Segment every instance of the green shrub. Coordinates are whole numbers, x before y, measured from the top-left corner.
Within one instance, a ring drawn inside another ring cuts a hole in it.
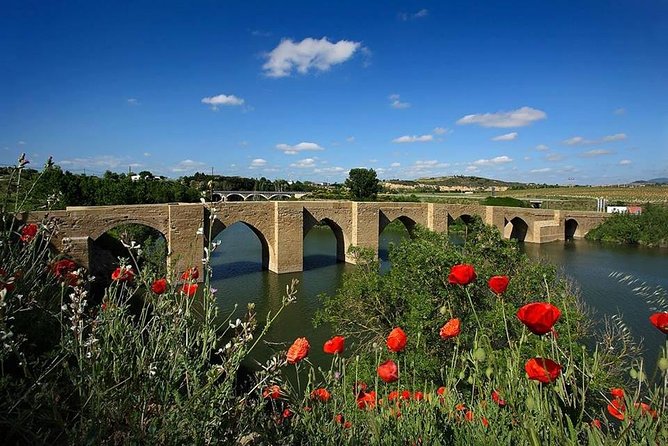
[[[590,240],[629,244],[640,244],[650,246],[668,246],[668,207],[652,204],[646,204],[643,208],[642,213],[638,215],[625,213],[618,213],[614,214],[603,222],[600,226],[591,230],[585,237]]]

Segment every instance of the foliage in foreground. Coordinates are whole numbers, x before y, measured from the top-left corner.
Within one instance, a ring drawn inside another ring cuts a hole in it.
[[[637,215],[625,213],[620,213],[614,214],[603,223],[589,232],[586,236],[587,239],[599,241],[629,244],[638,244],[650,246],[668,246],[668,207],[654,204],[646,204],[641,214]]]

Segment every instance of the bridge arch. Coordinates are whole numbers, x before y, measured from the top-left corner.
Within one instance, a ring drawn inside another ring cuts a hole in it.
[[[276,193],[267,196],[267,200],[280,199],[286,199],[288,200],[292,198],[292,196],[288,194],[280,193]]]
[[[582,232],[580,228],[577,220],[573,218],[567,218],[564,223],[565,235],[565,240],[569,240],[578,238],[582,238]]]
[[[133,218],[128,219],[124,218],[116,218],[118,219],[108,220],[102,225],[95,228],[90,234],[90,238],[94,241],[110,230],[118,226],[126,224],[136,224],[146,226],[159,232],[167,240],[167,230],[153,221],[145,219]]]
[[[304,224],[304,228],[303,237],[305,241],[309,232],[315,227],[319,225],[326,225],[332,232],[336,241],[336,262],[345,262],[345,258],[347,242],[346,234],[338,223],[332,219],[328,218],[324,218],[319,221],[312,220],[308,222],[305,217]]]
[[[523,242],[527,239],[532,240],[533,236],[532,235],[531,230],[527,222],[522,218],[518,216],[514,216],[512,219],[504,218],[504,229],[503,233],[505,239],[514,239],[519,242]]]
[[[213,221],[211,228],[211,241],[215,240],[224,230],[234,225],[240,224],[243,225],[252,231],[259,240],[261,247],[261,257],[262,269],[265,270],[269,268],[270,261],[274,256],[273,250],[266,237],[257,227],[245,221],[241,220],[235,221],[226,225],[218,219]]]
[[[233,193],[229,194],[228,194],[224,197],[224,201],[245,201],[245,197],[241,194]]]
[[[416,221],[409,217],[405,215],[401,215],[391,220],[382,212],[379,215],[379,236],[383,232],[388,225],[396,221],[401,222],[412,238],[413,232],[416,225]]]

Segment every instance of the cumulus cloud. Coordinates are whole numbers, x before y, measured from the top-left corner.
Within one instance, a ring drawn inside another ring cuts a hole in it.
[[[506,128],[515,127],[521,127],[529,125],[535,121],[542,120],[547,118],[547,114],[543,111],[525,106],[518,109],[510,111],[500,111],[495,113],[473,114],[467,115],[461,118],[457,122],[458,125],[464,125],[477,124],[484,127]]]
[[[140,167],[141,165],[129,157],[119,157],[112,155],[99,155],[101,156],[85,157],[80,157],[61,160],[57,163],[62,166],[66,166],[72,169],[110,170],[113,170],[119,167]]]
[[[619,164],[622,165],[627,165],[632,164],[632,161],[627,159],[622,159],[624,160],[620,160]]]
[[[411,104],[407,102],[401,102],[399,94],[393,94],[389,96],[390,104],[390,106],[395,109],[403,109],[408,108],[412,105]]]
[[[22,140],[21,140],[16,144],[21,145],[26,145],[26,142]]]
[[[562,155],[558,153],[552,153],[547,155],[546,155],[545,159],[548,161],[553,161],[551,162],[559,161],[563,159],[563,155]]]
[[[432,132],[437,135],[442,135],[451,133],[451,130],[448,129],[443,127],[435,127]]]
[[[187,160],[180,161],[177,165],[172,167],[171,171],[176,173],[187,172],[192,172],[203,169],[206,165],[205,163],[189,159],[185,159]]]
[[[435,168],[448,167],[451,165],[448,163],[444,163],[437,160],[419,160],[415,161],[414,166],[418,168]]]
[[[135,106],[140,105],[140,102],[135,98],[128,98],[127,100],[127,104],[131,106]]]
[[[626,114],[626,109],[622,107],[615,109],[613,113],[616,115],[622,115]]]
[[[540,144],[535,147],[535,150],[540,151],[548,151],[549,149],[548,145]]]
[[[567,139],[563,141],[563,144],[571,146],[579,145],[583,145],[600,144],[605,142],[609,142],[625,140],[627,137],[627,135],[623,133],[619,133],[611,135],[604,136],[599,139],[588,139],[581,136],[575,136]]]
[[[336,166],[337,167],[332,167],[316,168],[312,171],[315,173],[340,173],[345,171],[347,170],[342,167]],[[305,166],[308,167],[310,166]]]
[[[424,142],[428,142],[433,141],[433,135],[429,134],[423,135],[407,135],[396,138],[391,141],[394,143],[405,143]]]
[[[205,104],[210,105],[212,110],[217,111],[220,106],[239,106],[244,104],[244,99],[231,95],[220,94],[216,96],[207,97],[201,98],[201,103]]]
[[[499,156],[489,159],[480,159],[473,162],[472,164],[478,166],[482,166],[499,165],[509,163],[513,161],[510,157],[503,155],[504,156]]]
[[[356,142],[355,141],[356,138],[354,136],[350,136],[346,138],[346,141],[350,143]]]
[[[285,154],[292,155],[305,151],[321,151],[325,149],[316,143],[308,142],[300,142],[299,144],[293,145],[284,144],[284,143],[276,145],[276,149],[283,151]]]
[[[394,168],[402,166],[401,165],[401,163],[397,162],[395,162],[390,165],[390,166]]]
[[[257,168],[266,166],[267,162],[266,160],[261,158],[256,158],[258,159],[253,159],[250,164],[250,168]]]
[[[613,152],[609,150],[603,149],[595,149],[582,153],[581,156],[586,157],[594,157],[613,154]]]
[[[517,132],[512,132],[505,134],[501,135],[491,138],[492,141],[509,141],[513,140],[517,138],[518,134]]]
[[[304,159],[298,161],[298,162],[290,164],[291,167],[300,168],[308,168],[315,167],[315,158],[306,158]]]
[[[552,171],[552,168],[546,167],[544,168],[540,168],[531,170],[530,173],[546,173]]]
[[[326,71],[333,65],[340,64],[351,58],[361,46],[360,42],[341,40],[335,43],[329,41],[326,36],[321,39],[306,38],[300,42],[296,42],[290,39],[283,39],[278,46],[266,55],[267,60],[263,66],[263,70],[268,77],[285,77],[290,75],[294,69],[301,74],[306,74],[309,70]]]
[[[474,165],[470,165],[466,167],[465,170],[469,172],[475,172],[479,171],[479,167],[478,167]]]

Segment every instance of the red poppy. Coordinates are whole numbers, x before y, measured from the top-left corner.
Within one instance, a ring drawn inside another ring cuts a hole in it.
[[[416,401],[421,401],[424,399],[424,395],[423,392],[417,391],[416,391],[413,396]]]
[[[181,288],[181,292],[185,294],[189,297],[193,297],[196,293],[198,288],[198,284],[194,283],[184,283]]]
[[[487,419],[483,416],[482,418],[481,416],[481,423],[482,423],[484,427],[488,427],[489,425],[489,423]]]
[[[437,389],[437,394],[440,396],[444,395],[446,392],[447,391],[446,387],[442,386]]]
[[[397,381],[399,377],[398,374],[398,368],[396,364],[392,360],[388,360],[378,366],[377,371],[379,376],[383,381],[387,383],[391,383]]]
[[[529,379],[535,380],[544,383],[550,383],[554,381],[559,377],[561,370],[561,366],[557,363],[549,359],[537,357],[528,360],[525,365],[525,370]]]
[[[357,398],[357,402],[358,408],[363,409],[373,409],[376,404],[376,391],[371,391],[369,392],[361,392]]]
[[[525,324],[530,331],[538,335],[542,335],[551,331],[555,323],[559,320],[561,313],[558,308],[551,304],[543,302],[526,304],[517,311],[517,316],[520,321]]]
[[[308,340],[304,337],[296,339],[290,347],[287,352],[287,364],[295,364],[299,362],[305,358],[308,354],[310,347]]]
[[[27,243],[31,242],[36,236],[38,231],[38,224],[30,223],[22,226],[20,240]]]
[[[657,412],[650,407],[647,403],[642,402],[640,403],[635,403],[634,406],[636,408],[640,408],[642,414],[646,414],[652,417],[653,418],[657,418]]]
[[[343,424],[344,422],[344,416],[340,413],[336,415],[335,414],[334,421],[339,424]]]
[[[393,391],[392,391],[388,394],[387,399],[389,402],[393,402],[395,400],[399,398],[399,392],[395,390]]]
[[[135,274],[134,273],[131,266],[124,266],[116,268],[113,272],[111,276],[112,280],[119,282],[131,282],[133,279]]]
[[[80,277],[76,274],[77,264],[73,261],[69,259],[61,259],[53,264],[51,268],[54,275],[60,282],[66,283],[70,286],[76,286]]]
[[[619,399],[623,399],[625,395],[625,393],[623,389],[621,388],[614,388],[610,390],[611,395],[615,398]]]
[[[470,422],[471,421],[473,421],[474,415],[472,411],[468,410],[465,414],[465,419]]]
[[[601,421],[598,419],[594,419],[591,421],[591,425],[594,427],[598,428],[600,430],[602,427]]]
[[[387,338],[387,345],[389,349],[394,352],[401,352],[405,348],[407,341],[407,337],[404,331],[399,327],[395,327],[390,333]]]
[[[456,410],[461,411],[466,410],[466,408],[465,404],[461,403],[460,403],[455,406],[455,408]]]
[[[658,312],[653,314],[649,318],[650,322],[658,329],[665,334],[668,334],[668,312]]]
[[[498,406],[503,407],[507,405],[506,401],[502,399],[498,391],[496,389],[492,391],[491,396],[492,399]]]
[[[448,278],[450,284],[463,285],[463,286],[467,285],[471,283],[475,280],[477,276],[473,266],[468,264],[459,264],[452,267]]]
[[[367,387],[368,387],[366,383],[359,381],[355,383],[353,390],[353,392],[357,395],[358,393],[366,391]]]
[[[457,336],[461,333],[461,322],[459,318],[453,318],[448,321],[440,330],[440,336],[443,340],[447,340]]]
[[[401,392],[401,399],[405,400],[409,400],[411,396],[411,392],[407,390],[405,390]]]
[[[614,417],[620,420],[624,420],[625,416],[624,413],[626,409],[623,400],[619,399],[614,399],[611,403],[607,405],[607,409],[610,414]]]
[[[281,391],[279,386],[277,385],[272,385],[270,386],[269,386],[264,389],[262,394],[263,398],[277,399],[281,397],[280,396]]]
[[[323,351],[328,354],[340,354],[344,351],[345,337],[341,336],[335,336],[325,342],[323,346]]]
[[[509,282],[509,277],[504,275],[502,276],[495,276],[491,277],[488,281],[488,285],[491,291],[498,295],[503,294],[506,290],[508,286]]]
[[[166,278],[162,278],[154,281],[151,286],[151,290],[156,294],[164,294],[167,288],[167,282]]]
[[[286,408],[282,413],[282,417],[285,419],[290,418],[293,414],[293,412],[288,408]]]
[[[197,280],[199,277],[199,271],[197,267],[198,266],[196,266],[186,270],[186,271],[182,273],[181,278],[183,280]]]
[[[319,388],[314,390],[313,390],[310,395],[311,399],[314,399],[322,402],[326,402],[330,399],[331,395],[326,388]]]

